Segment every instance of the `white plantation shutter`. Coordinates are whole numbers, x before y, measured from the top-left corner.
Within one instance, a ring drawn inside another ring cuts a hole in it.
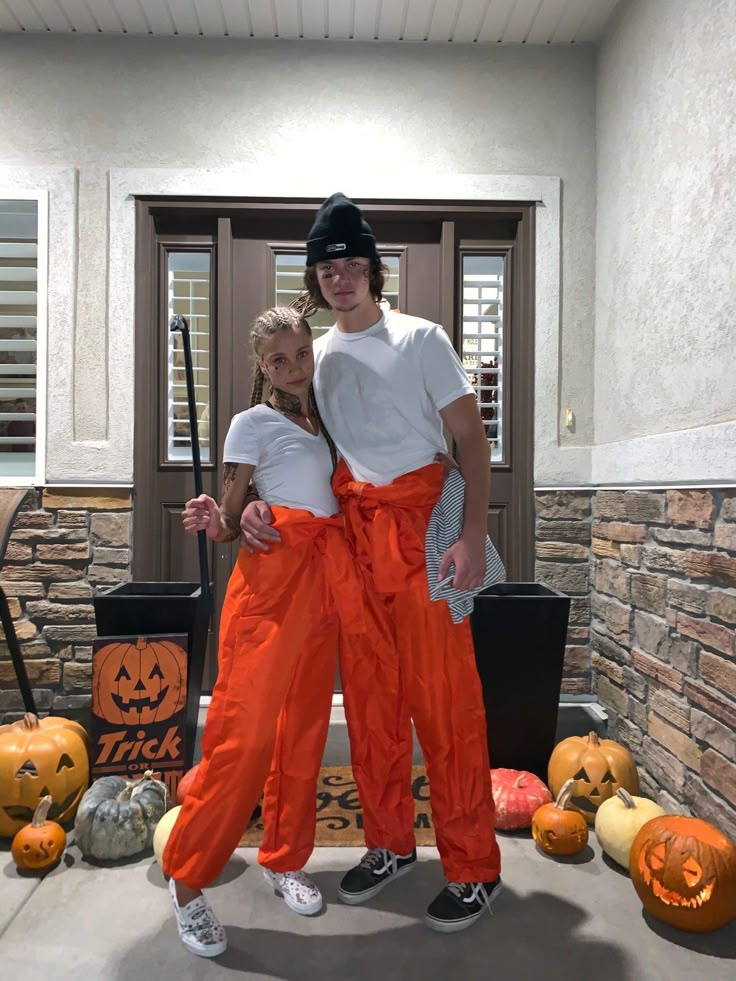
[[[0,200],[0,478],[33,477],[36,471],[38,283],[38,205],[36,201]]]

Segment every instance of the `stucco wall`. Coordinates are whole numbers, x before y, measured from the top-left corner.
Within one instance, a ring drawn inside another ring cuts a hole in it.
[[[556,282],[547,302],[561,348],[537,393],[536,418],[549,429],[546,458],[537,467],[537,481],[586,481],[590,476],[588,451],[575,449],[592,441],[593,304],[595,179],[594,49],[584,48],[343,44],[0,36],[0,189],[10,172],[17,186],[63,185],[63,196],[50,196],[49,429],[47,477],[53,481],[123,481],[132,479],[132,384],[117,383],[128,378],[133,331],[128,312],[113,311],[117,282],[111,271],[132,263],[132,255],[121,255],[108,216],[116,214],[112,191],[119,170],[164,168],[189,174],[188,188],[213,188],[213,173],[240,171],[240,194],[260,193],[269,178],[275,193],[326,194],[337,186],[354,195],[398,196],[431,193],[434,187],[467,188],[474,175],[549,175],[562,180],[560,291]],[[569,404],[577,414],[574,434],[560,427],[560,412]],[[337,136],[349,152],[337,159],[331,146]],[[126,181],[130,193],[147,188]],[[55,256],[54,237],[66,243]],[[450,180],[466,174],[465,183]]]
[[[736,344],[736,184],[735,178],[736,136],[732,122],[736,116],[736,1],[726,0],[636,0],[618,10],[599,51],[597,95],[597,203],[595,337],[595,447],[593,453],[593,480],[607,481],[627,471],[644,480],[736,480],[736,385],[734,381],[734,351]]]

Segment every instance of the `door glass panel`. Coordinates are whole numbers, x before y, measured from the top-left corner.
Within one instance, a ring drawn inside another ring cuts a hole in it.
[[[276,296],[275,301],[277,305],[288,305],[302,292],[305,263],[305,253],[280,253],[276,255]],[[382,255],[382,260],[387,268],[383,293],[384,298],[394,310],[399,308],[399,255]],[[329,310],[321,310],[308,319],[314,336],[318,337],[334,324],[334,314]]]
[[[470,381],[474,388],[487,436],[491,445],[491,462],[502,462],[504,453],[504,416],[503,353],[504,260],[502,256],[467,254],[462,256],[463,300],[462,329],[462,359]]]
[[[210,447],[211,391],[210,358],[211,338],[210,302],[212,277],[210,252],[170,251],[167,256],[168,272],[168,316],[183,315],[189,324],[201,460],[204,464],[211,462]],[[167,392],[167,462],[183,462],[192,460],[191,442],[182,334],[178,332],[168,332]]]
[[[38,206],[36,201],[0,200],[0,478],[33,477],[36,469],[36,396],[38,288],[37,284]]]

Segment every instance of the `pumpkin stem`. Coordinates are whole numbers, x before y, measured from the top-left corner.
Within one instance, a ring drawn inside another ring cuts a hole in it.
[[[594,731],[590,731],[588,737],[588,741],[591,745],[596,746],[600,745],[600,739],[598,733]]]
[[[555,802],[555,807],[562,809],[566,809],[572,794],[572,789],[575,782],[573,778],[569,778],[562,786]]]
[[[617,795],[623,802],[628,809],[633,809],[637,807],[632,796],[623,788],[619,788],[617,791]]]
[[[29,729],[34,729],[39,727],[39,721],[38,716],[33,713],[28,712],[24,714],[23,718],[24,728]]]
[[[523,787],[526,783],[526,774],[522,773],[516,778],[513,787],[516,789]]]
[[[49,794],[41,798],[34,812],[30,827],[36,828],[40,827],[46,822],[49,809],[53,801],[52,797]]]

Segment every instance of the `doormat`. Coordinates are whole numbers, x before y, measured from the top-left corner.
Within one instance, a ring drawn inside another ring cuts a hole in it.
[[[316,806],[317,812],[316,836],[315,843],[317,847],[347,847],[364,845],[363,817],[351,768],[347,766],[322,767],[318,778]],[[429,798],[429,785],[424,767],[412,767],[412,792],[415,804],[415,832],[417,845],[424,846],[435,845],[435,834],[432,822]],[[259,817],[252,822],[239,844],[244,847],[259,847],[264,825]]]

